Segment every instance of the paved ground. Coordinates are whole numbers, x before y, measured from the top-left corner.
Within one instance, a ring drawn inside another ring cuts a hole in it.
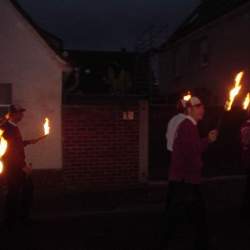
[[[0,250],[16,249],[33,250],[100,250],[104,249],[115,250],[156,250],[159,240],[159,236],[162,231],[164,225],[162,224],[164,205],[164,198],[166,189],[164,185],[163,188],[159,188],[147,190],[132,191],[132,193],[117,194],[114,200],[114,194],[80,194],[73,197],[53,195],[48,200],[48,195],[43,199],[36,203],[35,216],[36,222],[33,226],[25,228],[20,227],[16,233],[10,234],[0,233]],[[235,178],[235,180],[225,181],[217,180],[206,184],[204,190],[204,194],[206,198],[209,214],[209,225],[213,238],[214,246],[211,250],[250,250],[250,223],[240,217],[239,210],[245,183],[242,179]],[[183,224],[180,229],[173,242],[173,246],[171,250],[194,250],[192,246],[192,228],[188,225]]]
[[[37,220],[33,226],[25,228],[20,228],[16,234],[8,235],[2,234],[0,245],[0,250],[11,249],[40,250],[85,250],[89,249],[97,250],[102,249],[123,250],[136,250],[147,249],[152,250],[157,249],[158,237],[162,229],[162,210],[157,211],[145,212],[135,212],[131,213],[127,212],[118,213],[114,214],[110,213],[86,215],[72,217],[50,218]],[[218,250],[250,250],[250,224],[240,218],[237,211],[226,211],[216,214],[209,214],[210,231],[213,233],[213,238],[214,244]],[[182,225],[176,237],[173,241],[173,250],[192,250],[191,229],[190,225]]]

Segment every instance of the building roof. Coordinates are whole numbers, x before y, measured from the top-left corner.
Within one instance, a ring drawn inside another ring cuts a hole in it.
[[[64,53],[65,57],[70,61],[76,66],[78,67],[82,67],[91,66],[91,65],[103,67],[108,64],[113,64],[111,63],[117,62],[121,63],[125,66],[130,67],[134,62],[136,54],[135,52],[128,52],[124,50],[118,51],[94,51],[74,50],[65,50]]]
[[[61,53],[63,48],[63,44],[62,40],[54,35],[47,31],[46,31],[34,22],[30,15],[26,12],[18,2],[17,0],[10,0],[11,3],[24,18],[36,31],[43,39],[47,44],[56,54],[58,56],[63,60],[61,56]]]
[[[200,28],[217,19],[231,12],[237,8],[245,4],[250,1],[250,0],[202,0],[201,4],[196,8],[193,12],[174,33],[169,40],[171,42],[178,40],[194,31],[199,28]]]

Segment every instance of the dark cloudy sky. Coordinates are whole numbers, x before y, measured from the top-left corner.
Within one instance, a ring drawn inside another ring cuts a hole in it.
[[[114,50],[122,48],[133,49],[135,45],[136,38],[147,28],[152,25],[159,27],[169,24],[169,31],[174,29],[190,12],[198,4],[200,0],[18,0],[22,6],[32,17],[39,25],[63,39],[65,43],[66,48],[99,50]]]

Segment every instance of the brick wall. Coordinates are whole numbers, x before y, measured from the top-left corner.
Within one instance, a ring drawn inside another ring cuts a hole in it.
[[[135,102],[124,105],[120,103],[113,102],[109,103],[90,104],[72,105],[64,105],[63,110],[63,156],[64,160],[63,173],[64,179],[66,186],[74,188],[92,189],[127,186],[138,184],[139,162],[139,102]],[[134,112],[134,120],[124,120],[122,114],[127,111]]]

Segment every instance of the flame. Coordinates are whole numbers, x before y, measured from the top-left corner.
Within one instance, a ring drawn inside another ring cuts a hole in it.
[[[7,142],[2,135],[3,135],[4,131],[0,129],[0,174],[3,173],[4,165],[2,161],[1,160],[1,159],[4,155],[6,152],[8,144]]]
[[[190,101],[191,97],[192,98],[191,92],[188,92],[187,95],[183,96],[183,100],[187,102]]]
[[[44,135],[49,135],[50,131],[49,119],[47,118],[45,118],[44,127]]]
[[[2,161],[0,159],[0,174],[2,174],[4,169],[4,166]]]
[[[248,109],[250,102],[250,94],[249,92],[245,98],[244,102],[243,103],[243,108],[244,110],[248,110]]]
[[[242,85],[240,84],[244,74],[243,70],[242,72],[238,73],[235,78],[235,83],[234,88],[231,89],[229,94],[229,98],[226,103],[225,106],[226,111],[230,111],[232,107],[234,101],[236,97],[239,93],[242,87]]]
[[[1,136],[0,143],[0,158],[4,155],[7,149],[7,141],[2,137]]]

